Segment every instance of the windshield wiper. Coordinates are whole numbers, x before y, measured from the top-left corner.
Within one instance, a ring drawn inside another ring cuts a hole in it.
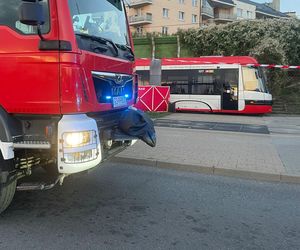
[[[125,55],[127,59],[131,60],[129,61],[134,61],[135,57],[135,55],[131,47],[127,45],[117,44],[116,44],[118,48],[123,49],[121,50],[126,51],[130,53]]]
[[[95,41],[99,42],[103,44],[107,44],[107,43],[111,44],[114,49],[115,53],[114,52],[115,56],[118,56],[119,55],[119,51],[117,45],[111,40],[106,38],[100,37],[95,36],[82,33],[75,33],[76,36],[82,37],[93,40],[94,41]]]

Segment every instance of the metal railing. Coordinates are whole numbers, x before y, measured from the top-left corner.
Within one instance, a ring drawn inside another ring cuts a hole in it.
[[[211,0],[216,7],[220,7],[225,5],[232,6],[232,7],[236,5],[230,0]]]
[[[219,13],[215,13],[214,18],[215,16],[215,19],[226,20],[230,20],[234,21],[232,20],[237,20],[237,15],[235,14]]]
[[[213,17],[214,17],[214,9],[212,7],[206,6],[202,6],[201,11],[202,15],[207,15]]]
[[[151,23],[152,21],[152,14],[144,14],[146,15],[134,16],[130,16],[129,18],[129,22],[130,24],[143,22],[147,22]]]
[[[153,0],[135,0],[131,1],[130,5],[133,7],[143,5],[152,4],[153,2]]]

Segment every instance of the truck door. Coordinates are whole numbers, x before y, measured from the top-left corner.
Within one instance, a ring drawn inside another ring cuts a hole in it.
[[[37,27],[23,24],[19,20],[19,14],[18,9],[22,1],[18,0],[0,0],[0,72],[1,78],[0,83],[1,87],[0,104],[8,113],[29,114],[56,114],[60,112],[59,99],[59,57],[58,51],[52,51],[41,48],[41,39],[37,33]],[[43,6],[45,22],[41,27],[41,32],[45,40],[57,41],[58,37],[56,18],[49,18],[56,15],[55,0],[43,0],[39,2]]]

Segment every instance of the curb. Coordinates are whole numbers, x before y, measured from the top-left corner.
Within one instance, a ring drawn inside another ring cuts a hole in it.
[[[190,164],[186,164],[172,163],[154,160],[144,159],[140,159],[124,157],[117,156],[111,159],[112,162],[124,163],[136,165],[141,165],[148,166],[156,168],[165,169],[170,169],[180,171],[191,172],[211,175],[242,178],[247,179],[261,181],[276,182],[296,184],[300,184],[300,176],[292,176],[284,174],[280,174],[264,173],[256,172],[245,170],[232,169],[228,169],[213,167],[206,167],[195,165]]]

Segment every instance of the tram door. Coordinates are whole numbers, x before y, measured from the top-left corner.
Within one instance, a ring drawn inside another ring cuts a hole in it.
[[[239,73],[238,69],[218,69],[219,73],[218,77],[220,81],[222,84],[222,91],[221,98],[222,106],[222,110],[238,110],[238,92],[239,94],[238,87],[239,79],[238,75]]]

